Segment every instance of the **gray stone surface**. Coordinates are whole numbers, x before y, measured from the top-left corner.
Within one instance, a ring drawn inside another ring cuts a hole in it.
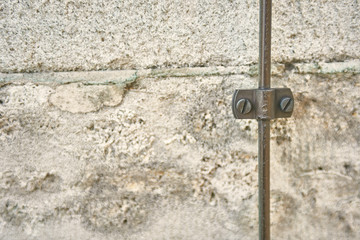
[[[258,0],[218,0],[180,1],[158,0],[146,1],[88,0],[65,0],[59,1],[45,0],[41,1],[35,0],[18,1],[2,0],[0,4],[0,72],[76,71],[83,70],[126,69],[198,66],[236,66],[256,63],[258,56]],[[334,0],[318,1],[306,0],[274,1],[273,42],[273,60],[277,62],[310,61],[315,59],[325,61],[340,61],[360,57],[360,30],[359,25],[360,19],[359,2],[352,0],[340,1]]]
[[[188,69],[138,72],[136,81],[128,82],[132,72],[109,72],[109,81],[118,75],[118,83],[109,85],[105,73],[56,73],[52,74],[54,81],[43,82],[49,74],[3,74],[0,92],[0,146],[1,150],[0,195],[0,238],[7,239],[77,239],[255,239],[257,234],[257,123],[253,120],[233,120],[230,105],[233,89],[256,87],[256,77],[245,73],[238,74],[233,68]],[[274,120],[272,126],[271,197],[272,235],[274,239],[358,239],[360,235],[360,160],[360,114],[360,75],[356,72],[346,73],[354,63],[318,64],[339,71],[332,73],[303,73],[299,64],[288,70],[277,65],[273,77],[274,88],[286,85],[294,90],[296,104],[293,118]],[[82,99],[73,106],[53,99],[69,99],[70,103],[72,98]],[[75,81],[85,76],[91,83],[80,83]],[[77,82],[64,84],[61,79],[66,75],[67,82]],[[122,93],[113,98],[114,89]],[[97,107],[89,110],[89,105]]]
[[[109,240],[168,239],[224,240],[257,238],[258,213],[257,204],[257,122],[252,120],[234,120],[229,105],[235,88],[257,88],[258,28],[258,1],[223,0],[175,1],[164,0],[144,1],[94,1],[72,0],[14,1],[2,0],[0,7],[0,239],[105,239]],[[271,218],[272,239],[360,239],[360,27],[359,1],[274,1],[272,87],[291,87],[296,99],[293,118],[273,120],[271,131]]]

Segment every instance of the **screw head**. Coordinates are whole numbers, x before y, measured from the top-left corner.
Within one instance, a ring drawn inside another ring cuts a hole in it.
[[[242,114],[246,114],[250,112],[252,110],[252,106],[250,101],[247,99],[241,99],[237,102],[236,106],[237,110]]]
[[[293,99],[292,99],[288,97],[283,97],[285,98],[281,99],[280,106],[281,111],[288,113],[292,112],[294,107],[294,103]]]

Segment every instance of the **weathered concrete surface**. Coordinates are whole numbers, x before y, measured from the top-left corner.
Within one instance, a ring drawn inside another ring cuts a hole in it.
[[[235,68],[206,68],[139,71],[134,75],[132,71],[82,73],[2,74],[0,93],[0,165],[0,239],[253,239],[257,239],[257,121],[237,121],[233,119],[230,106],[233,89],[255,87],[257,81],[251,68],[245,67]],[[296,101],[294,117],[290,119],[278,119],[272,123],[271,183],[272,239],[360,239],[360,147],[360,74],[355,60],[345,63],[277,65],[274,69],[273,87],[286,85],[294,90]],[[71,104],[63,105],[56,97],[66,99],[85,99],[77,103],[76,109],[88,109],[89,102],[98,107],[87,111],[73,111]],[[119,96],[112,95],[114,87],[119,92]],[[107,105],[102,96],[115,96],[107,98]],[[90,81],[77,82],[85,77]]]
[[[256,63],[258,56],[258,0],[201,0],[197,1],[141,0],[137,1],[97,0],[65,0],[61,1],[45,0],[41,1],[35,0],[18,1],[2,0],[0,4],[0,72],[76,71],[83,70],[128,69],[193,66],[236,66]],[[360,57],[360,30],[359,26],[360,18],[359,2],[354,0],[327,0],[323,1],[301,0],[292,0],[288,1],[274,1],[273,42],[273,61],[278,62],[307,61],[317,60],[328,61],[341,61]]]
[[[257,239],[257,121],[235,121],[230,111],[231,96],[235,88],[255,88],[257,81],[258,35],[258,0],[140,1],[31,0],[21,1],[2,0],[0,7],[0,239],[165,239],[224,240]],[[287,86],[293,89],[296,100],[294,118],[277,120],[272,123],[271,197],[272,239],[360,239],[360,28],[359,1],[352,0],[292,1],[273,1],[273,87]]]

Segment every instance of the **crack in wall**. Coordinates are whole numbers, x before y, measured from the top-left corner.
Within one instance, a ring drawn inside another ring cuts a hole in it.
[[[252,77],[258,75],[258,65],[244,65],[236,67],[225,67],[221,66],[213,67],[200,67],[178,68],[171,69],[167,68],[163,69],[124,70],[114,71],[100,71],[78,72],[54,72],[32,73],[0,73],[0,84],[11,83],[26,83],[30,82],[35,83],[51,83],[58,84],[81,83],[85,85],[116,85],[124,87],[140,78],[157,78],[180,77],[218,76],[241,75],[247,75]],[[298,74],[336,74],[343,73],[360,74],[360,58],[343,62],[314,62],[308,63],[304,62],[288,63],[274,63],[272,66],[272,76],[281,76],[288,72],[292,72]]]

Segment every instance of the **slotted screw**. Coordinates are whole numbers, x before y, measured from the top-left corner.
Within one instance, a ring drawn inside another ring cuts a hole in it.
[[[290,97],[286,97],[282,99],[280,103],[280,107],[281,111],[288,113],[293,111],[294,103],[293,99],[289,98]]]
[[[247,99],[241,99],[237,102],[236,106],[237,110],[242,114],[246,114],[250,112],[252,110],[252,106],[250,101]]]

